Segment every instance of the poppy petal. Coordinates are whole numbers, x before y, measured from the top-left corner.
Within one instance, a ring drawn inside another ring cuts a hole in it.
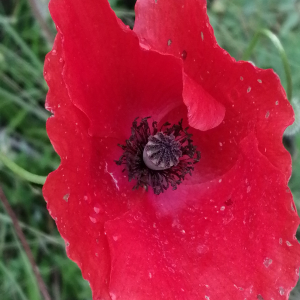
[[[284,131],[294,120],[292,108],[286,99],[286,95],[280,83],[278,76],[271,70],[262,70],[249,63],[237,62],[224,50],[218,46],[208,19],[205,0],[181,0],[175,1],[138,0],[136,6],[136,18],[134,30],[145,44],[152,49],[179,57],[184,53],[184,73],[201,86],[211,97],[225,106],[226,112],[232,119],[232,112],[243,116],[244,126],[248,121],[250,126],[254,126],[259,144],[257,148],[278,168],[286,174],[286,182],[291,176],[291,164],[290,157],[282,145],[282,136]],[[242,125],[238,124],[234,131],[239,131]],[[194,107],[202,107],[198,103]]]
[[[137,117],[144,117],[153,116],[157,122],[169,111],[182,103],[182,68],[180,60],[172,56],[161,54],[141,48],[137,36],[119,20],[111,9],[107,1],[79,0],[68,1],[64,0],[51,0],[50,5],[50,12],[59,30],[63,36],[63,47],[65,64],[64,71],[64,79],[72,102],[88,116],[90,123],[89,131],[91,135],[120,137],[119,143],[128,138],[133,120]]]
[[[255,136],[251,135],[242,141],[239,159],[234,167],[221,178],[203,184],[183,187],[174,193],[170,191],[165,195],[143,203],[120,218],[107,222],[105,226],[110,247],[112,264],[111,271],[110,294],[113,299],[137,299],[141,300],[160,299],[279,299],[286,298],[297,280],[298,276],[300,246],[294,235],[299,223],[299,218],[295,210],[291,194],[284,184],[284,177],[258,150]]]
[[[58,169],[49,175],[43,188],[43,193],[50,214],[56,222],[59,232],[65,240],[67,253],[69,257],[79,265],[85,279],[89,280],[94,293],[95,298],[110,299],[108,292],[108,286],[110,274],[110,257],[108,245],[104,230],[104,222],[126,212],[138,200],[144,196],[137,192],[133,193],[127,179],[124,186],[114,178],[113,169],[115,165],[111,156],[116,148],[117,140],[109,138],[97,139],[88,134],[89,120],[79,109],[74,106],[69,97],[68,91],[63,79],[64,58],[62,48],[62,36],[58,33],[52,51],[46,56],[44,75],[49,87],[49,91],[47,96],[46,107],[55,114],[47,120],[47,132],[54,148],[61,158],[61,163]],[[118,190],[122,188],[122,192],[117,196]]]
[[[184,74],[183,83],[183,100],[187,107],[188,111],[188,117],[189,125],[194,128],[200,130],[205,131],[218,126],[223,120],[225,115],[225,107],[218,102],[208,93],[204,90],[202,86],[198,84],[190,77]]]

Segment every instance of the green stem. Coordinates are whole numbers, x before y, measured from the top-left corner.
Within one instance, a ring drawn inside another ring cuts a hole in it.
[[[28,181],[33,183],[42,185],[45,183],[46,177],[33,174],[27,171],[19,166],[4,155],[1,152],[0,155],[0,161],[2,161],[4,165],[8,168],[13,172],[22,178]]]
[[[260,29],[254,36],[250,44],[246,50],[242,58],[242,60],[248,61],[250,57],[261,36],[264,36],[269,38],[278,51],[280,55],[283,64],[287,82],[287,96],[290,101],[292,100],[292,80],[291,71],[287,56],[285,51],[280,41],[276,35],[269,30],[267,29]]]

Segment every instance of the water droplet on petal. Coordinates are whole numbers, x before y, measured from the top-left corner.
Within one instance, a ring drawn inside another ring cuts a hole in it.
[[[182,59],[185,60],[187,57],[187,53],[184,49],[181,54]]]
[[[295,204],[292,202],[291,203],[291,208],[294,213],[296,210]]]
[[[116,300],[117,298],[115,294],[110,292],[111,293],[109,293],[112,300]]]
[[[197,248],[197,252],[200,254],[204,254],[208,252],[209,248],[208,246],[204,245],[199,245]]]
[[[67,203],[70,195],[68,192],[67,195],[66,193],[63,197],[63,201],[64,199]]]
[[[263,263],[267,269],[272,263],[272,259],[268,258],[265,258],[264,262]]]
[[[96,218],[90,216],[90,218],[89,216],[90,220],[94,223],[98,223],[97,222]]]
[[[136,216],[135,214],[134,216],[134,220],[136,220],[136,221],[140,219],[142,217],[142,213],[141,212],[137,212]]]
[[[100,207],[95,206],[94,209],[94,210],[98,215],[101,209],[100,208]]]
[[[84,201],[89,202],[87,203],[91,203],[91,197],[88,195],[84,195],[83,197]]]
[[[279,291],[280,295],[284,295],[285,293],[285,289],[283,287],[279,287]]]

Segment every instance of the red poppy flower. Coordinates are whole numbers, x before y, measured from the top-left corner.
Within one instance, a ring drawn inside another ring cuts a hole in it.
[[[68,256],[78,264],[93,290],[93,299],[138,299],[287,299],[289,292],[297,281],[300,262],[299,247],[295,234],[299,221],[290,191],[286,186],[291,174],[291,158],[281,143],[284,129],[293,122],[293,113],[277,75],[271,70],[261,70],[246,62],[237,62],[217,44],[206,13],[206,0],[139,0],[136,9],[136,23],[133,31],[124,25],[114,14],[106,0],[51,0],[50,9],[58,30],[53,50],[46,56],[45,77],[49,86],[46,107],[54,114],[47,122],[48,134],[55,149],[61,158],[61,166],[49,175],[43,190],[49,211],[66,243]],[[148,168],[147,159],[157,167]]]

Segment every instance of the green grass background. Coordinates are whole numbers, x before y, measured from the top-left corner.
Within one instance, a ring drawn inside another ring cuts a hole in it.
[[[48,41],[27,0],[0,0],[0,182],[23,228],[43,277],[53,298],[57,300],[74,300],[91,299],[91,292],[88,283],[82,279],[80,271],[76,265],[66,257],[64,243],[47,211],[42,195],[40,185],[29,182],[20,176],[19,172],[8,166],[8,162],[13,162],[31,173],[44,176],[59,166],[59,160],[48,139],[45,128],[45,121],[50,115],[44,108],[44,104],[47,86],[43,79],[43,63],[45,55],[51,48],[51,41]],[[217,39],[221,46],[237,59],[241,58],[256,31],[262,28],[268,28],[278,36],[286,51],[291,67],[293,85],[294,105],[299,119],[300,111],[297,99],[300,99],[300,0],[215,0],[209,1],[209,14]],[[0,203],[0,300],[42,300],[28,260],[14,232],[11,221]],[[261,38],[250,59],[258,66],[264,68],[273,68],[280,76],[283,86],[287,87],[283,66],[277,50],[267,38]],[[297,207],[300,208],[300,137],[297,133],[284,139],[285,143],[293,158],[293,173],[290,184]],[[129,25],[133,24],[134,13],[132,9],[134,1],[111,0],[111,4],[120,18]],[[55,30],[47,9],[47,0],[36,0],[41,18],[47,22],[54,36]],[[291,293],[290,300],[300,299],[300,285]]]

